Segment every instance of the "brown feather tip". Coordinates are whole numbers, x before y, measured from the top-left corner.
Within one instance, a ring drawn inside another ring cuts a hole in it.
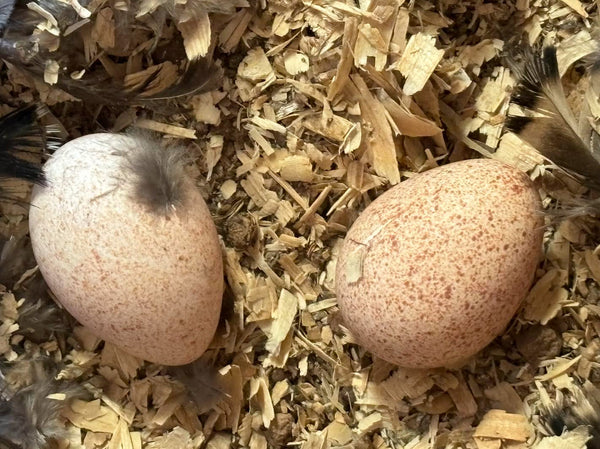
[[[223,377],[206,354],[191,364],[169,368],[170,373],[176,381],[180,382],[186,389],[190,400],[196,405],[198,413],[202,414],[209,411],[218,405],[222,401],[229,397]]]
[[[556,401],[543,413],[542,418],[543,422],[549,431],[553,434],[559,436],[568,431],[571,431],[581,426],[587,427],[590,437],[586,447],[589,449],[600,449],[600,390],[589,381],[585,381],[582,385],[577,385],[563,395],[561,392],[558,392]]]
[[[0,400],[0,440],[10,445],[16,445],[22,449],[42,449],[47,447],[48,443],[54,440],[66,437],[66,429],[64,421],[61,416],[61,412],[73,399],[83,397],[87,394],[82,387],[73,383],[55,380],[55,375],[57,371],[56,366],[46,359],[31,360],[28,367],[26,362],[21,362],[6,370],[6,379],[20,375],[28,375],[33,380],[30,384],[6,395]],[[49,395],[60,394],[65,399],[57,399]]]
[[[127,135],[133,139],[133,144],[129,144],[122,152],[124,159],[123,174],[131,174],[133,182],[133,197],[135,201],[145,206],[150,212],[160,216],[169,216],[183,207],[186,201],[186,191],[190,183],[189,178],[185,172],[185,149],[181,146],[174,144],[163,146],[160,141],[145,133],[135,132]]]
[[[527,48],[522,55],[525,62],[520,66],[512,61],[509,65],[519,78],[519,83],[511,98],[512,103],[521,107],[524,115],[509,115],[506,122],[506,129],[515,133],[521,138],[539,151],[542,155],[585,185],[600,191],[600,154],[595,154],[589,145],[592,136],[582,136],[578,129],[578,122],[567,101],[561,82],[556,55],[556,47],[547,46],[538,51]]]

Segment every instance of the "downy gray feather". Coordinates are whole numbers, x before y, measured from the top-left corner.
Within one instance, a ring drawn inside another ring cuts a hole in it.
[[[56,370],[54,366],[43,361],[32,361],[31,372],[35,377],[31,384],[20,389],[13,394],[0,399],[0,441],[4,440],[18,446],[22,449],[44,449],[50,441],[67,436],[64,422],[60,415],[61,411],[75,398],[84,396],[85,392],[81,386],[69,382],[59,381],[55,379]],[[47,396],[58,393],[64,394],[65,400],[53,399]]]
[[[133,194],[136,201],[147,207],[149,211],[158,215],[167,216],[185,204],[186,183],[189,179],[185,172],[185,149],[178,145],[163,146],[160,141],[145,133],[137,132],[129,136],[135,140],[135,145],[128,145],[126,149],[121,152],[124,159],[123,172],[126,176],[130,174],[134,185]]]
[[[191,364],[169,368],[172,376],[186,387],[190,398],[196,406],[200,414],[207,412],[228,396],[225,384],[222,376],[209,358],[209,355],[206,354]]]

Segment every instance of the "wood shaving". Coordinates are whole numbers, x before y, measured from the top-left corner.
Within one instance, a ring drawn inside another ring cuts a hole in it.
[[[42,355],[60,363],[59,379],[78,381],[91,397],[72,401],[64,413],[68,437],[57,446],[92,449],[191,448],[350,448],[581,449],[590,435],[582,427],[552,437],[543,423],[544,412],[562,392],[574,390],[581,381],[600,382],[598,351],[600,335],[600,266],[596,221],[574,219],[545,229],[544,249],[533,286],[507,331],[460,368],[425,370],[400,369],[370,355],[343,324],[335,296],[335,268],[343,236],[362,210],[389,187],[442,164],[475,157],[491,157],[528,172],[548,207],[582,193],[581,188],[547,166],[541,155],[503,128],[515,77],[503,57],[520,40],[536,44],[546,39],[557,43],[559,67],[570,99],[596,119],[600,115],[597,97],[578,67],[599,49],[596,39],[597,4],[577,0],[484,2],[377,0],[356,2],[283,0],[202,2],[153,0],[68,2],[74,21],[61,28],[61,17],[32,2],[27,8],[40,20],[35,31],[39,44],[51,50],[52,58],[43,62],[44,80],[34,80],[5,64],[0,91],[6,113],[21,103],[45,102],[70,138],[93,132],[139,127],[179,141],[189,150],[189,167],[221,233],[228,289],[220,326],[207,353],[223,377],[224,399],[201,415],[182,386],[162,367],[135,359],[76,325],[68,335],[54,335],[47,341],[32,341],[19,328],[19,313],[38,274],[27,251],[10,263],[27,260],[0,289],[0,352],[7,363]],[[223,68],[223,76],[209,92],[145,104],[98,106],[78,101],[58,89],[64,38],[77,36],[81,61],[68,72],[71,80],[110,79],[149,96],[175,84],[188,62],[209,55]],[[10,236],[27,237],[26,207],[0,203],[0,245]],[[535,339],[527,330],[537,326],[552,330],[555,339]],[[20,198],[27,200],[29,186],[13,185]],[[524,348],[544,344],[532,357]],[[356,276],[362,272],[357,253]]]

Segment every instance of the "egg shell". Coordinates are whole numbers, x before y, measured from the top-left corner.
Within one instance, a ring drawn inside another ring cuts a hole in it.
[[[482,349],[504,330],[530,288],[541,253],[543,225],[539,195],[526,175],[515,168],[493,160],[477,159],[449,164],[415,176],[385,192],[365,209],[348,232],[338,258],[336,273],[337,300],[345,323],[361,344],[380,358],[401,366],[423,368],[458,365]]]
[[[44,279],[61,304],[80,322],[100,337],[119,346],[127,352],[149,361],[169,365],[179,365],[192,362],[206,350],[217,328],[223,292],[223,272],[221,251],[216,229],[207,206],[191,179],[185,178],[185,204],[174,214],[155,214],[137,200],[131,186],[131,173],[123,172],[123,157],[114,150],[127,151],[137,144],[132,137],[109,134],[92,134],[74,140],[61,147],[44,166],[49,186],[34,188],[30,213],[30,232],[34,253]]]

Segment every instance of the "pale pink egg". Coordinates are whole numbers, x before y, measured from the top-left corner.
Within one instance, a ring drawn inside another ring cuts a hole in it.
[[[172,149],[163,150],[154,142],[145,138],[110,134],[93,134],[76,139],[66,144],[55,153],[45,166],[48,185],[34,189],[30,214],[30,233],[35,256],[45,280],[61,304],[79,321],[100,337],[143,359],[167,365],[185,364],[196,359],[206,350],[217,328],[223,292],[223,268],[219,239],[208,208],[195,185],[185,173],[180,156]]]
[[[336,284],[338,303],[347,326],[364,347],[383,359],[402,366],[423,368],[456,365],[477,353],[504,330],[530,288],[541,254],[543,223],[539,195],[528,177],[517,169],[493,160],[480,159],[452,163],[415,176],[384,193],[365,209],[348,232],[337,263]]]

